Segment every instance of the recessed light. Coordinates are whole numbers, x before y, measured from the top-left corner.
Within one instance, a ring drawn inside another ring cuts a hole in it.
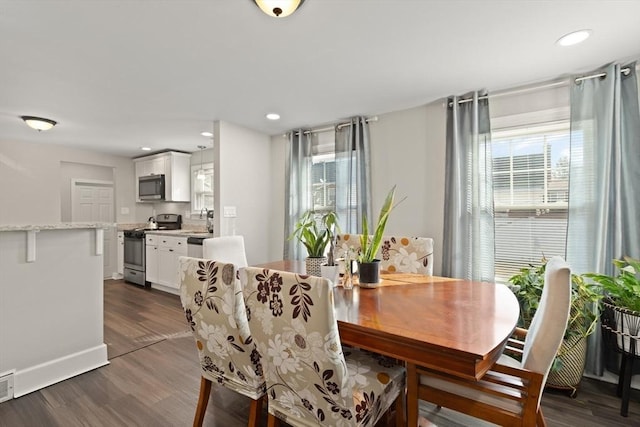
[[[205,137],[213,137],[213,133],[212,132],[204,131],[205,132],[201,132],[201,135]]]
[[[588,29],[584,29],[567,34],[558,39],[556,43],[561,46],[570,46],[581,43],[587,39],[590,35],[592,31]]]
[[[280,115],[276,113],[268,113],[267,115],[266,113],[266,118],[270,120],[278,120],[280,119]]]
[[[151,151],[151,148],[149,147],[141,147],[140,149],[143,151]]]

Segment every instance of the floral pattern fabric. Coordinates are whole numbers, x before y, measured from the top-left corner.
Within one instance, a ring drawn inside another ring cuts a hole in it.
[[[433,239],[421,237],[384,236],[380,250],[376,257],[381,260],[380,264],[381,270],[392,272],[411,273],[415,273],[429,275],[433,275]],[[357,254],[360,250],[360,234],[343,234],[337,236],[337,242],[334,257],[339,258],[343,258],[350,248]]]
[[[351,348],[342,348],[334,311],[333,294],[330,282],[322,278],[272,270],[249,267],[240,271],[251,331],[262,359],[269,400],[268,412],[294,426],[372,426],[393,403],[405,387],[405,370],[388,358]]]
[[[250,333],[242,291],[236,267],[232,264],[188,257],[180,257],[179,266],[181,299],[187,322],[195,338],[201,365],[201,372],[203,377],[231,389],[255,400],[265,395],[266,387],[259,355]]]

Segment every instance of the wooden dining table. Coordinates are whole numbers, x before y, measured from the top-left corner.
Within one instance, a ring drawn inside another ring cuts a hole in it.
[[[519,305],[512,291],[505,285],[415,274],[381,272],[381,284],[374,288],[364,288],[356,285],[351,290],[338,286],[334,290],[335,309],[341,341],[346,344],[376,352],[401,360],[408,366],[412,364],[427,367],[469,379],[480,379],[498,359],[517,323],[519,312]],[[278,261],[259,265],[259,267],[300,273],[305,273],[304,261]],[[409,408],[409,422],[417,418],[417,403]]]

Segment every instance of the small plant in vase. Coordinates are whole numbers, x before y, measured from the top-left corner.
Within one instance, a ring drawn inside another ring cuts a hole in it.
[[[337,213],[330,211],[323,215],[322,222],[327,232],[328,238],[329,249],[327,253],[327,262],[321,266],[321,276],[331,280],[334,286],[338,283],[339,277],[339,267],[334,259],[335,253],[335,246],[337,234],[341,233],[339,225]]]

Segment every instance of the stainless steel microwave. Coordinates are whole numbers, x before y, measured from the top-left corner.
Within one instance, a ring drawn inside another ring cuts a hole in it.
[[[160,174],[158,175],[152,175],[139,177],[138,182],[138,192],[140,200],[165,200],[165,174]]]

